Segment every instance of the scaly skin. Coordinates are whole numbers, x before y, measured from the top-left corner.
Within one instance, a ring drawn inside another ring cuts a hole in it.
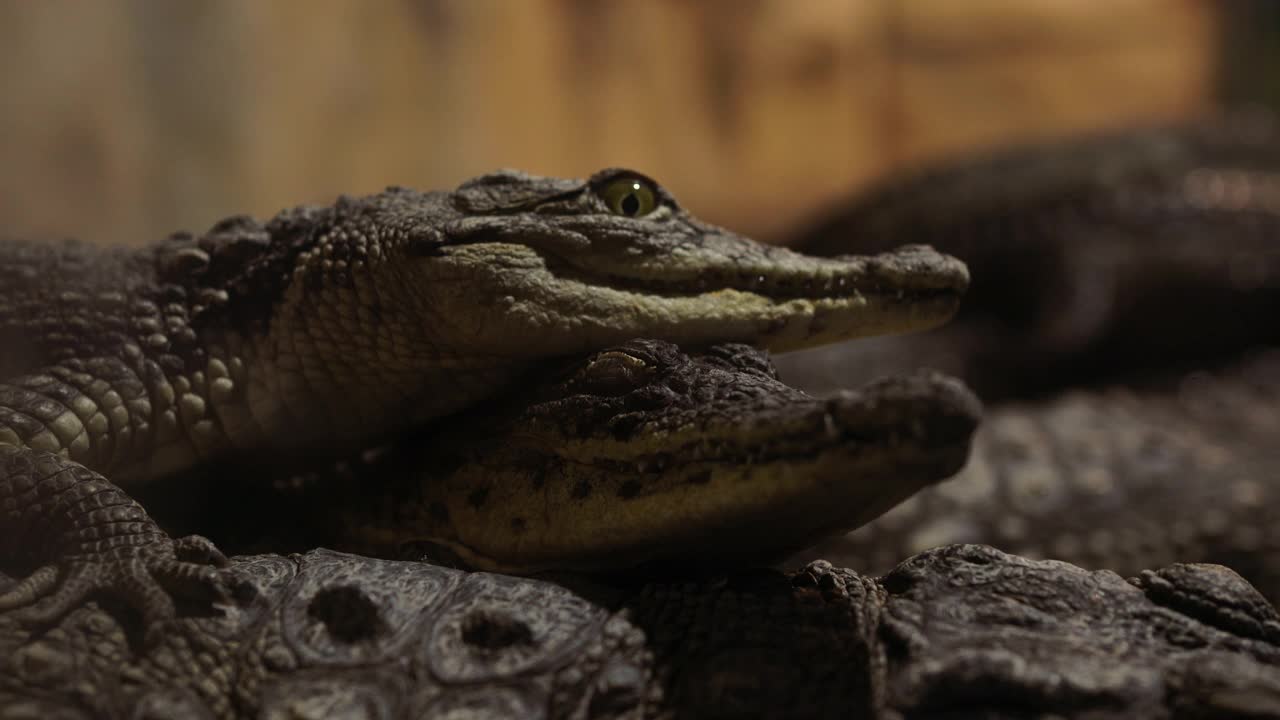
[[[653,182],[629,171],[610,170],[583,182],[503,172],[476,178],[448,194],[395,189],[327,207],[287,210],[264,224],[243,217],[224,220],[199,239],[183,234],[141,251],[103,250],[77,244],[0,243],[0,500],[0,539],[9,551],[1,560],[33,570],[26,581],[0,597],[0,609],[29,604],[48,592],[54,596],[31,610],[33,618],[53,618],[96,588],[120,592],[154,621],[173,615],[161,584],[191,579],[217,586],[210,569],[179,561],[187,550],[222,561],[206,540],[172,543],[117,485],[147,481],[220,458],[266,458],[278,463],[360,449],[499,393],[542,358],[586,352],[640,335],[693,343],[746,341],[781,350],[859,335],[917,329],[941,322],[952,313],[968,279],[962,264],[921,247],[869,258],[816,259],[753,242],[693,219]]]
[[[915,556],[888,576],[877,580],[818,561],[790,575],[762,569],[612,589],[563,577],[559,582],[461,571],[418,562],[394,562],[325,551],[237,558],[234,572],[258,589],[253,602],[226,614],[180,617],[149,654],[132,651],[137,625],[87,603],[46,634],[32,634],[0,613],[0,705],[10,717],[79,718],[590,718],[597,720],[696,718],[880,719],[1041,718],[1104,720],[1163,718],[1255,719],[1280,717],[1280,616],[1237,576],[1218,566],[1180,565],[1149,571],[1127,582],[1111,572],[1089,572],[1058,561],[1030,561],[981,546],[952,546]]]
[[[496,408],[482,408],[423,439],[411,438],[339,479],[340,495],[313,497],[314,515],[327,516],[336,533],[322,543],[387,556],[404,546],[440,545],[471,567],[526,573],[543,569],[616,570],[645,565],[670,570],[760,564],[872,519],[919,489],[954,474],[963,464],[981,411],[978,400],[957,382],[931,373],[888,379],[827,399],[816,399],[779,382],[765,354],[744,345],[721,345],[691,357],[669,343],[639,339],[574,362]]]

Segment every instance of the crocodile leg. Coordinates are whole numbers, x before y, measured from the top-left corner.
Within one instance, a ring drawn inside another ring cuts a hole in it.
[[[22,608],[14,617],[36,624],[52,623],[92,593],[112,593],[140,612],[150,629],[175,616],[174,602],[165,588],[199,588],[223,598],[229,589],[217,569],[227,561],[209,540],[196,536],[174,540],[124,491],[97,471],[115,473],[153,450],[164,448],[165,433],[152,431],[153,402],[140,373],[121,361],[103,361],[82,368],[87,372],[56,366],[0,384],[0,548],[5,570],[31,573],[11,588],[0,588],[0,609]]]
[[[26,623],[45,624],[55,622],[94,592],[105,590],[118,594],[141,612],[149,633],[156,632],[175,615],[175,606],[165,586],[205,586],[225,596],[228,588],[215,567],[226,567],[227,560],[208,539],[193,535],[174,540],[165,533],[137,502],[101,475],[56,453],[0,444],[0,541],[38,569],[0,596],[0,610],[21,609],[13,616]]]

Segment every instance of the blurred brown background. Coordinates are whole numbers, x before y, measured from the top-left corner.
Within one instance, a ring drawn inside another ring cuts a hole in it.
[[[765,239],[776,238],[806,214],[893,168],[977,146],[1204,112],[1221,97],[1223,60],[1239,18],[1213,0],[643,0],[183,0],[41,0],[0,0],[0,229],[9,234],[40,237],[72,235],[108,242],[142,243],[176,229],[202,229],[221,216],[242,212],[266,216],[287,205],[328,201],[337,193],[367,193],[391,184],[446,189],[475,174],[503,166],[576,177],[606,165],[628,165],[653,174],[699,215]]]

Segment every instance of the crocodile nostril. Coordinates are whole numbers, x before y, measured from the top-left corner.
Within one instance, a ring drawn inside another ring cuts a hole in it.
[[[461,633],[463,641],[471,646],[487,650],[498,650],[516,645],[532,645],[534,640],[532,629],[524,621],[503,613],[479,610],[471,613],[463,621]]]
[[[376,604],[359,588],[347,585],[321,589],[308,604],[308,615],[323,624],[333,638],[341,642],[349,644],[371,639],[382,631],[384,624]]]
[[[639,706],[643,701],[645,686],[645,674],[639,667],[623,661],[613,661],[596,678],[594,692],[588,706],[589,717],[619,716]]]

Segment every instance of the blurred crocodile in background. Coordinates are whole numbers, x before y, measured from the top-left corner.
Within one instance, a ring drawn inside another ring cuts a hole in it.
[[[876,339],[787,354],[777,359],[782,378],[812,393],[857,386],[882,375],[926,365],[963,378],[987,402],[1027,398],[1112,380],[1126,383],[1153,371],[1198,370],[1248,350],[1280,343],[1280,325],[1275,319],[1280,303],[1280,125],[1271,113],[1238,111],[1192,123],[1120,130],[990,151],[905,173],[876,184],[796,233],[786,243],[800,251],[823,255],[871,252],[909,242],[929,243],[964,260],[974,279],[956,319],[942,328],[906,338]]]

